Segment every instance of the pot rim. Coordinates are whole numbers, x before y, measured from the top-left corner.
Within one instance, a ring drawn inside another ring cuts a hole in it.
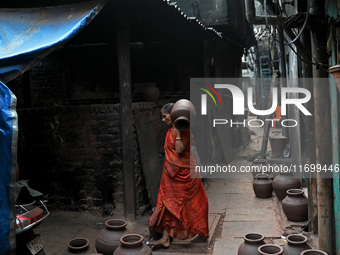
[[[90,245],[88,244],[90,243],[88,239],[86,238],[81,237],[77,237],[72,239],[68,242],[68,247],[73,250],[80,250],[85,248]],[[73,243],[77,241],[85,241],[85,244],[82,246],[72,246],[72,242]]]
[[[248,233],[243,236],[243,238],[245,241],[252,242],[256,242],[263,241],[265,237],[263,237],[265,236],[261,234],[256,232],[250,232],[252,233]],[[256,235],[259,237],[256,239],[251,239],[248,237],[246,237],[250,235]]]
[[[304,194],[304,193],[303,189],[290,189],[286,191],[287,195],[294,196],[296,196]]]
[[[125,234],[127,235],[123,235],[120,239],[121,245],[126,246],[130,246],[130,247],[134,246],[133,247],[141,245],[144,239],[145,238],[141,235],[139,234]],[[128,242],[123,239],[125,239],[129,237],[135,237],[136,239],[136,241],[132,242]]]
[[[331,66],[329,69],[329,73],[330,71],[331,73],[337,71],[339,71],[340,69],[340,65],[333,65],[335,66]]]
[[[264,244],[266,245],[262,245],[258,247],[258,252],[261,254],[267,254],[265,253],[260,249],[267,247],[274,247],[279,249],[280,250],[276,253],[270,253],[273,255],[278,255],[282,254],[284,250],[283,249],[283,248],[277,245],[273,244]]]
[[[127,226],[127,222],[125,220],[119,219],[110,219],[105,222],[105,226],[111,229],[118,229],[125,228]],[[115,225],[110,225],[110,223],[114,223],[112,222],[118,223]]]
[[[317,252],[321,255],[329,255],[325,252],[320,250],[312,249],[307,249],[309,250],[305,250],[300,254],[303,255],[308,255],[308,252]]]
[[[308,240],[309,239],[305,236],[301,234],[291,234],[287,236],[286,239],[288,243],[293,244],[302,244],[307,242]],[[304,240],[298,241],[296,241],[290,240],[288,239],[293,237],[300,237]]]
[[[269,178],[269,174],[265,174],[259,173],[260,174],[256,174],[255,178],[258,179],[256,178],[263,179],[268,179]]]

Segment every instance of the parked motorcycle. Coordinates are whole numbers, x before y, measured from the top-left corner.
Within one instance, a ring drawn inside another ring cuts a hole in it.
[[[25,201],[32,200],[27,203],[23,203],[23,200],[18,199],[16,203],[16,226],[17,224],[16,233],[16,255],[46,255],[43,249],[44,245],[43,239],[40,234],[35,234],[34,229],[50,214],[45,204],[42,200],[34,199],[37,197],[31,197],[31,199],[27,199],[27,195]]]

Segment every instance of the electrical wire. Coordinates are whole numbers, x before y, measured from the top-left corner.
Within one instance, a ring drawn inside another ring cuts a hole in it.
[[[308,0],[307,7],[307,12],[306,16],[305,21],[300,31],[296,37],[291,41],[287,43],[282,42],[276,38],[274,39],[276,40],[280,43],[284,45],[290,45],[294,43],[301,35],[304,30],[308,20],[309,15],[310,3],[311,0]],[[265,15],[266,27],[268,30],[269,24],[268,19],[267,4],[267,0],[264,0],[264,9]]]

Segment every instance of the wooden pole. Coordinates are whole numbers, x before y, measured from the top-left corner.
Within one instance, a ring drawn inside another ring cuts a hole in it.
[[[134,157],[133,135],[132,130],[132,104],[130,58],[129,24],[128,23],[128,9],[126,4],[122,1],[117,6],[117,11],[118,21],[116,27],[116,38],[118,55],[119,77],[120,100],[121,120],[122,148],[124,191],[124,195],[125,217],[134,221],[136,212],[135,199],[135,180]]]

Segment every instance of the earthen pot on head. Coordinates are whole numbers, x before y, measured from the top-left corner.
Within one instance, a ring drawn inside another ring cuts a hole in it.
[[[129,234],[121,237],[120,241],[121,245],[115,250],[114,255],[151,255],[152,251],[150,247],[143,243],[143,236],[142,236],[138,234]]]
[[[258,254],[258,247],[259,247],[264,244],[264,237],[262,234],[258,233],[248,233],[243,237],[244,241],[239,247],[238,251],[238,255],[245,255],[254,254]]]
[[[272,186],[272,180],[269,179],[269,174],[257,174],[254,181],[253,182],[253,189],[256,196],[256,197],[261,198],[268,198],[272,196],[273,189]]]
[[[185,130],[190,129],[190,127],[194,124],[196,116],[196,113],[195,109],[193,105],[189,100],[185,99],[181,99],[176,102],[173,107],[171,113],[171,119],[174,124],[175,127],[179,130]]]
[[[280,172],[278,176],[275,177],[272,184],[273,188],[274,191],[278,199],[280,200],[284,199],[287,195],[286,191],[290,189],[297,189],[301,188],[301,183],[299,179],[294,176],[292,171],[284,169]]]
[[[282,208],[288,220],[296,222],[300,222],[304,221],[308,219],[308,200],[306,196],[304,195],[304,191],[301,189],[290,189],[287,191],[287,195],[282,201]]]
[[[117,248],[120,244],[120,238],[125,235],[131,233],[130,230],[126,229],[127,223],[126,221],[119,219],[111,219],[105,222],[105,228],[101,230],[98,234],[96,238],[95,245],[96,251],[105,255],[112,255],[113,253]]]
[[[310,247],[307,243],[308,239],[307,237],[301,234],[291,234],[286,237],[287,244],[286,242],[283,246],[284,253],[282,254],[285,255],[300,255],[302,251],[309,249],[310,249]]]
[[[89,255],[95,253],[95,251],[91,248],[90,247],[90,243],[88,239],[81,237],[77,237],[70,240],[67,245],[67,248],[64,250],[63,255],[74,255],[72,254],[81,255]]]

